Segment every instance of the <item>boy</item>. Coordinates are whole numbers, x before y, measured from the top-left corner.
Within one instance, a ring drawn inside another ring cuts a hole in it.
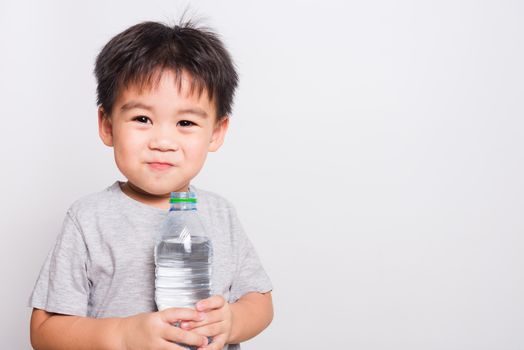
[[[105,145],[113,147],[116,165],[128,181],[115,183],[104,191],[86,197],[74,203],[67,212],[61,235],[43,267],[30,300],[33,311],[31,322],[31,341],[34,349],[116,349],[120,350],[183,349],[177,343],[208,349],[239,349],[239,343],[260,333],[272,320],[271,284],[229,203],[215,194],[194,188],[190,183],[203,166],[207,153],[216,151],[222,145],[228,126],[237,75],[229,55],[215,34],[187,23],[171,28],[158,23],[147,22],[133,26],[111,39],[97,57],[95,71],[97,81],[99,134]],[[155,235],[169,207],[169,193],[190,191],[197,192],[199,213],[214,247],[212,286],[212,297],[198,302],[194,309],[172,308],[157,312],[154,300],[154,270],[153,251]]]

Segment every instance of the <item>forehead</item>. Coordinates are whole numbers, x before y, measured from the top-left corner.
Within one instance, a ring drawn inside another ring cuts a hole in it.
[[[138,78],[131,81],[118,89],[118,93],[114,106],[114,110],[132,101],[146,100],[150,104],[156,105],[159,107],[180,107],[197,106],[206,110],[207,114],[216,117],[216,104],[214,100],[210,99],[207,90],[203,84],[196,80],[188,73],[184,71],[177,73],[171,70],[158,70],[146,77]]]

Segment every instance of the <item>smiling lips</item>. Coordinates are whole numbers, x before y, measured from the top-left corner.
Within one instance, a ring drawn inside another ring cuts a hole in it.
[[[154,170],[166,170],[172,167],[174,165],[170,163],[156,162],[152,162],[147,164]]]

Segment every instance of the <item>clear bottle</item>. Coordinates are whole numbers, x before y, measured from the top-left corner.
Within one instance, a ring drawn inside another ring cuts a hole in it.
[[[170,307],[177,307],[194,308],[197,301],[207,298],[211,295],[211,265],[213,253],[211,242],[205,233],[204,227],[197,213],[197,200],[194,192],[172,192],[170,200],[171,206],[166,219],[163,225],[154,251],[155,269],[155,301],[160,311]]]

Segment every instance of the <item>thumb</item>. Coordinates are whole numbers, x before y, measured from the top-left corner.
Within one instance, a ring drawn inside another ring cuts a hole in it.
[[[160,312],[163,321],[170,323],[175,323],[181,320],[188,321],[188,320],[197,321],[201,321],[204,319],[203,315],[195,310],[187,308],[169,308]]]

